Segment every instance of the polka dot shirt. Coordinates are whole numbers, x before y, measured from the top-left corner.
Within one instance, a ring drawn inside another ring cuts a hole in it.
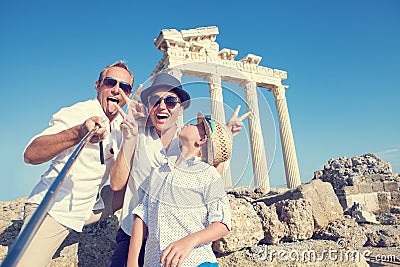
[[[144,196],[139,205],[134,209],[132,213],[142,218],[148,229],[148,234],[146,246],[145,266],[158,266],[163,251],[169,244],[190,234],[204,229],[213,222],[223,222],[230,230],[231,224],[231,216],[229,202],[225,193],[223,180],[214,167],[204,162],[199,157],[194,157],[182,162],[175,168],[166,163],[157,169],[153,169],[152,173],[140,188],[145,191]],[[183,266],[197,266],[204,262],[217,262],[210,243],[198,244],[183,262]]]

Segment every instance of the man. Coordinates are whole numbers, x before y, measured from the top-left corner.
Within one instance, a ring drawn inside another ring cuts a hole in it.
[[[190,104],[190,95],[183,89],[179,80],[166,73],[159,73],[155,77],[151,86],[140,92],[141,88],[138,89],[128,107],[128,113],[121,126],[124,138],[123,144],[110,173],[110,185],[114,191],[126,189],[120,223],[121,225],[117,233],[117,245],[112,256],[110,266],[117,267],[126,265],[128,255],[130,238],[133,226],[132,210],[136,207],[141,196],[138,190],[142,183],[155,167],[157,168],[164,164],[175,163],[180,153],[180,146],[178,138],[179,129],[177,125],[177,119]],[[228,122],[228,126],[234,135],[238,133],[243,125],[242,120],[248,116],[249,112],[238,118],[239,106]],[[145,125],[152,125],[149,127],[136,127],[136,123],[144,121]],[[143,265],[143,250],[138,262]],[[222,172],[223,167],[221,163],[217,169]],[[143,103],[138,102],[139,94]]]
[[[127,66],[122,60],[104,68],[95,84],[97,99],[77,103],[69,107],[63,108],[53,115],[48,128],[31,140],[24,153],[25,162],[31,164],[39,164],[52,160],[49,169],[44,173],[26,201],[24,215],[24,227],[44,197],[48,189],[66,163],[76,146],[87,133],[97,124],[101,126],[80,154],[66,176],[41,226],[19,262],[19,266],[44,266],[48,263],[63,241],[72,230],[80,232],[85,224],[92,223],[113,213],[121,205],[117,203],[118,194],[113,194],[109,187],[101,193],[103,198],[94,207],[99,191],[108,179],[110,168],[114,161],[122,140],[120,126],[122,119],[117,110],[126,104],[126,95],[131,96],[134,78]],[[99,209],[93,214],[91,209]]]

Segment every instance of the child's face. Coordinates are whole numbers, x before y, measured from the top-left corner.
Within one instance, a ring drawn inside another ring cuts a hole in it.
[[[196,142],[201,140],[204,139],[205,135],[205,130],[203,124],[199,123],[201,124],[188,124],[183,127],[180,132],[179,137],[181,141],[192,141],[189,143],[193,144]]]

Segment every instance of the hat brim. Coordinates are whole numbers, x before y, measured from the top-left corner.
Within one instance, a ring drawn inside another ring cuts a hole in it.
[[[207,162],[211,165],[212,165],[214,156],[214,149],[212,139],[212,135],[213,133],[211,127],[207,121],[204,115],[200,112],[198,112],[197,117],[197,123],[200,124],[200,123],[203,124],[205,131],[206,136],[207,134]]]
[[[177,94],[181,102],[181,104],[184,108],[185,109],[189,107],[190,105],[190,95],[184,90],[180,87],[174,87],[170,85],[166,84],[158,84],[160,85],[151,86],[147,88],[141,92],[141,100],[144,105],[148,107],[148,97],[155,91],[161,88],[166,89],[165,91],[172,91]]]
[[[200,112],[198,112],[197,117],[197,122],[198,124],[201,123],[203,124],[206,132],[207,137],[211,137],[212,131],[211,127],[207,121],[204,115]]]

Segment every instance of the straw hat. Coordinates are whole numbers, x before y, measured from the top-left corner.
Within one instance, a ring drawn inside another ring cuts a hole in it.
[[[201,123],[203,124],[208,138],[207,143],[207,155],[205,155],[208,163],[213,166],[215,166],[229,159],[231,153],[232,147],[233,138],[231,132],[226,125],[212,119],[211,116],[205,116],[200,112],[198,112],[197,119],[197,123]]]

